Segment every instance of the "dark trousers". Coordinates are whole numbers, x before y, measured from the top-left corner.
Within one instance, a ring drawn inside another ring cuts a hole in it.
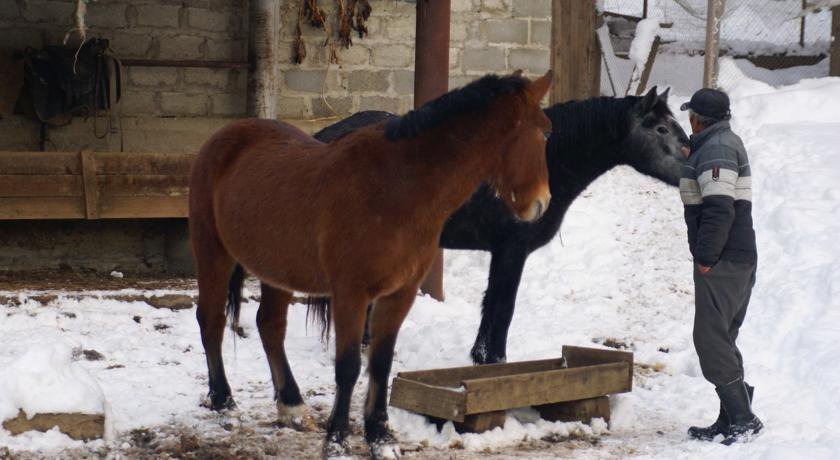
[[[693,336],[696,351],[699,357],[702,372],[705,378],[717,387],[725,385],[744,377],[742,356],[736,344],[736,340],[747,311],[751,293],[756,279],[756,264],[736,263],[722,260],[717,263],[705,274],[700,273],[695,262],[694,267],[695,299],[695,314]]]

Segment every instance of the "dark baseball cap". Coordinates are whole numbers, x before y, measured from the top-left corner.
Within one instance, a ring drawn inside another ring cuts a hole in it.
[[[703,88],[694,93],[689,102],[683,103],[680,108],[682,111],[689,110],[701,115],[719,120],[725,120],[730,118],[730,101],[728,95],[721,91],[709,88]]]

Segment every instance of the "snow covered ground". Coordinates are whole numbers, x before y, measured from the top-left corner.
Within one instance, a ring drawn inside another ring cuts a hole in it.
[[[691,338],[693,286],[678,191],[621,167],[594,183],[571,208],[558,238],[529,257],[509,338],[509,360],[557,357],[564,343],[591,346],[608,338],[627,344],[643,367],[637,367],[633,393],[614,396],[612,426],[547,423],[526,409],[509,414],[505,428],[478,435],[459,435],[447,426],[441,434],[419,416],[391,409],[392,426],[405,446],[420,445],[423,450],[407,453],[416,457],[549,456],[592,458],[837,458],[840,454],[840,284],[840,189],[840,78],[813,79],[778,89],[745,77],[731,88],[735,130],[742,135],[751,157],[759,254],[758,281],[739,343],[745,357],[748,381],[756,387],[755,411],[765,423],[765,433],[752,443],[728,447],[689,440],[684,432],[690,424],[712,422],[718,411],[713,387],[702,378]],[[9,364],[32,349],[50,349],[57,343],[76,350],[97,350],[105,359],[76,362],[96,379],[107,401],[114,435],[108,440],[84,444],[54,432],[13,436],[0,428],[0,457],[4,448],[30,456],[72,455],[139,455],[137,447],[151,433],[187,432],[205,440],[241,432],[262,443],[242,456],[308,457],[317,454],[321,433],[300,434],[272,427],[273,407],[269,373],[255,326],[256,301],[244,304],[241,321],[250,337],[225,340],[224,359],[240,413],[221,417],[198,406],[206,391],[206,368],[193,309],[177,311],[153,308],[146,303],[105,298],[115,293],[90,290],[81,299],[58,290],[58,298],[43,304],[33,297],[40,292],[0,292],[18,300],[0,307],[0,373],[14,372]],[[445,263],[447,302],[418,298],[397,343],[394,371],[468,364],[489,262],[487,253],[449,252]],[[303,306],[291,310],[286,350],[307,403],[321,420],[327,416],[333,397],[332,353],[319,343],[317,331],[306,328]],[[672,104],[676,107],[698,86],[671,73],[652,79],[659,84],[674,84]],[[357,427],[365,379],[359,383],[353,413]],[[120,291],[123,296],[150,292]]]

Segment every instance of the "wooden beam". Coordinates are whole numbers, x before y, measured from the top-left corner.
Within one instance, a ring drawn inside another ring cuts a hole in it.
[[[99,218],[99,189],[97,185],[94,153],[90,151],[84,150],[80,152],[80,157],[85,203],[86,218],[91,220]]]
[[[840,76],[840,6],[833,8],[832,13],[831,35],[832,37],[830,53],[830,65],[829,76]]]
[[[430,385],[424,383],[402,378],[398,376],[392,382],[389,405],[407,410],[448,420],[463,422],[465,418],[465,401],[462,390]]]
[[[250,65],[248,73],[246,111],[249,116],[270,119],[276,119],[276,64],[278,29],[278,6],[276,0],[249,0],[248,31],[248,60]]]
[[[602,418],[605,422],[609,423],[610,419],[610,410],[609,399],[606,395],[600,397],[552,404],[540,405],[534,407],[540,414],[543,419],[550,421],[561,421],[565,422],[578,421],[589,424],[593,418]]]
[[[450,34],[451,0],[417,0],[416,5],[415,70],[414,81],[414,107],[418,108],[427,102],[434,99],[448,91],[448,78]],[[439,250],[435,260],[420,288],[421,292],[425,293],[438,300],[444,300],[443,275],[443,250]]]
[[[717,87],[718,67],[718,61],[720,46],[720,23],[725,7],[725,0],[708,0],[705,51],[703,84],[704,88]]]
[[[645,91],[658,51],[658,49],[661,43],[661,39],[658,34],[654,39],[638,85],[635,92],[635,96],[640,96]]]
[[[551,59],[550,67],[553,71],[553,79],[550,94],[550,105],[575,99],[582,99],[600,95],[600,51],[595,31],[598,23],[595,1],[565,0],[552,0]]]
[[[508,376],[483,378],[471,380],[465,380],[463,384],[466,391],[466,414],[481,413],[517,407],[522,407],[592,398],[610,394],[632,391],[627,381],[628,365],[625,361],[591,366],[517,374]]]
[[[537,360],[512,363],[506,363],[459,367],[405,372],[399,372],[398,377],[422,382],[430,385],[441,386],[459,387],[463,380],[492,377],[496,377],[520,373],[526,373],[562,369],[565,365],[564,359],[560,358]]]

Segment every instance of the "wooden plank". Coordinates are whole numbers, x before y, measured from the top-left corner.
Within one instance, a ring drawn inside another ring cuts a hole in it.
[[[150,153],[101,152],[100,152],[96,154],[97,165],[96,172],[101,175],[179,175],[188,176],[191,165],[195,158],[195,154],[175,153],[162,153],[158,152]]]
[[[185,175],[162,175],[155,174],[151,175],[101,175],[96,178],[101,194],[111,197],[126,196],[188,196],[189,187],[189,177]]]
[[[188,196],[118,196],[118,197],[103,195],[100,200],[99,218],[181,218],[188,217]]]
[[[498,427],[504,427],[506,416],[506,410],[496,411],[469,415],[465,416],[463,422],[454,422],[454,426],[457,432],[462,433],[480,433],[491,430]]]
[[[526,373],[560,369],[564,367],[564,361],[561,357],[552,359],[536,360],[512,363],[493,364],[417,371],[403,372],[398,373],[398,377],[421,382],[431,385],[449,387],[460,387],[463,380],[503,376],[519,373]]]
[[[80,219],[85,217],[84,198],[80,197],[0,197],[0,220],[47,219]]]
[[[583,99],[600,94],[600,50],[595,32],[598,20],[595,2],[574,0],[552,0],[552,14],[550,67],[553,72],[552,85],[550,91],[550,105],[575,99]]]
[[[661,40],[658,34],[654,39],[638,85],[635,92],[636,97],[642,95],[646,88],[652,69],[661,41]]]
[[[77,197],[83,196],[82,178],[78,175],[52,175],[13,174],[9,175],[0,175],[0,197],[41,197],[54,196]]]
[[[575,421],[579,421],[589,424],[593,418],[602,418],[605,422],[609,423],[610,419],[610,411],[609,398],[605,396],[595,398],[536,406],[533,408],[540,412],[542,418],[549,421],[561,421],[566,422]]]
[[[578,367],[617,362],[624,362],[628,363],[627,385],[632,389],[632,384],[634,365],[633,353],[616,350],[600,349],[563,345],[563,355],[569,367]]]
[[[465,403],[463,391],[456,390],[405,379],[398,376],[393,379],[389,405],[414,412],[454,421],[463,422],[465,414],[464,409]]]
[[[81,168],[78,155],[78,152],[56,152],[0,151],[0,174],[45,175],[59,174],[60,175],[77,175],[81,174]]]
[[[610,394],[631,391],[631,386],[627,383],[628,363],[620,362],[591,366],[511,375],[502,377],[494,377],[470,380],[465,380],[463,384],[466,391],[466,414],[480,413],[513,408],[592,398]]]
[[[830,59],[829,76],[840,76],[840,6],[832,8],[832,18],[831,33],[832,39],[830,51]]]
[[[85,204],[86,218],[92,220],[99,218],[99,190],[97,185],[95,169],[96,161],[93,152],[89,151],[81,151],[79,155],[81,160],[83,185]]]

